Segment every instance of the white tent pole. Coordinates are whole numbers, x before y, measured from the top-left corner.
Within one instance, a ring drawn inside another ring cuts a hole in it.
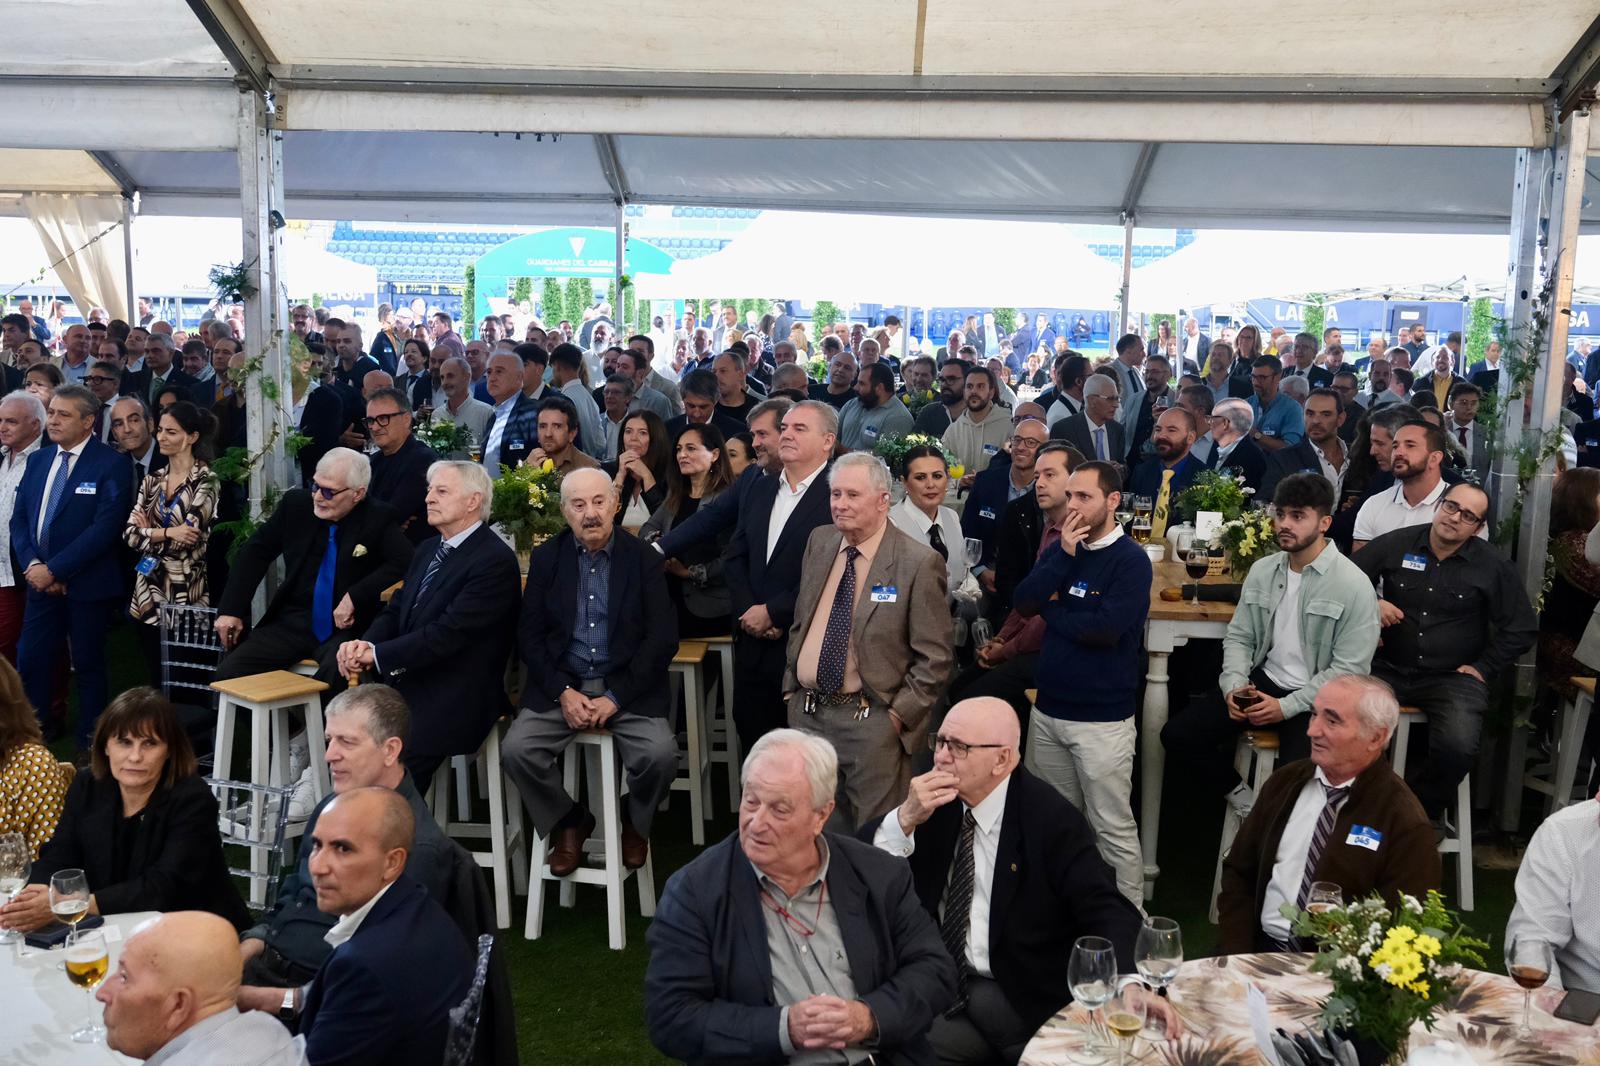
[[[123,227],[124,261],[128,322],[133,326],[139,326],[138,305],[134,277],[134,220],[136,212],[134,196],[128,195],[123,197]]]
[[[1131,213],[1124,212],[1123,216],[1124,234],[1122,258],[1122,279],[1120,293],[1119,321],[1118,338],[1127,334],[1128,330],[1131,281],[1133,238],[1135,218]]]
[[[238,158],[241,186],[242,251],[247,273],[256,291],[245,300],[247,352],[262,356],[261,372],[248,378],[246,390],[247,446],[252,455],[266,452],[251,474],[248,514],[259,517],[264,500],[271,490],[280,490],[289,484],[283,437],[295,427],[280,424],[293,405],[287,363],[287,339],[283,329],[284,302],[279,283],[279,235],[283,200],[282,133],[269,127],[269,116],[263,95],[245,91],[239,95],[238,122]],[[277,401],[270,398],[262,383],[276,382]],[[275,436],[270,428],[276,425],[280,431]]]
[[[623,321],[623,311],[622,276],[624,272],[625,240],[625,201],[619,197],[615,203],[615,258],[613,274],[613,290],[615,305],[611,308],[612,320],[618,327],[622,336],[626,336],[629,328]]]
[[[910,304],[902,304],[900,308],[901,325],[900,336],[901,345],[900,360],[902,368],[907,360],[910,330]]]

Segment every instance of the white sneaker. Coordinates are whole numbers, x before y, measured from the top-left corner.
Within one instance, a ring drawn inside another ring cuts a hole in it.
[[[303,825],[308,819],[316,804],[314,788],[314,771],[310,766],[306,766],[299,776],[289,800],[288,822],[290,826]]]
[[[288,774],[291,779],[299,779],[309,764],[309,750],[306,732],[302,731],[290,739],[289,743]]]
[[[1227,794],[1226,799],[1229,806],[1241,822],[1249,815],[1253,807],[1254,797],[1253,791],[1245,782],[1241,781]]]

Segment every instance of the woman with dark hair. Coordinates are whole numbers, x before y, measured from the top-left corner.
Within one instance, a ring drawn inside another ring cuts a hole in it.
[[[747,431],[725,438],[725,454],[735,480],[742,475],[747,467],[755,461],[753,435]]]
[[[969,569],[966,559],[964,539],[958,515],[944,504],[949,486],[949,471],[944,450],[938,445],[916,445],[905,452],[899,472],[905,492],[904,498],[890,509],[889,519],[895,526],[921,544],[931,547],[946,560],[948,575],[948,591],[952,597],[967,580]]]
[[[162,389],[156,399],[156,410],[158,414],[178,402],[187,400],[189,395],[187,389],[176,386],[169,386]]]
[[[653,542],[687,519],[705,503],[733,484],[734,476],[726,456],[726,443],[720,430],[710,424],[686,424],[679,433],[674,448],[676,461],[668,470],[666,499],[639,531],[642,539]],[[715,538],[707,540],[665,562],[669,589],[678,611],[680,637],[687,638],[727,634],[732,600],[724,575],[722,553],[733,531],[729,530]]]
[[[612,476],[618,499],[618,523],[632,533],[644,525],[665,500],[668,474],[671,467],[671,446],[663,420],[651,411],[636,411],[626,415],[620,433],[620,451],[617,459],[606,462],[602,468]]]
[[[35,363],[25,371],[23,388],[38,397],[47,407],[56,389],[64,385],[64,377],[59,367],[50,363]]]
[[[159,609],[162,604],[207,605],[208,599],[206,555],[208,538],[216,511],[219,480],[210,472],[211,438],[217,424],[213,414],[183,400],[162,411],[157,422],[156,444],[168,465],[145,478],[139,489],[124,532],[124,541],[141,556],[136,569],[128,613],[137,623],[153,677],[160,677]]]
[[[6,661],[0,658],[0,834],[15,832],[24,836],[35,859],[41,846],[51,838],[61,815],[67,780],[57,759],[44,745],[37,715],[27,698],[16,670]]]
[[[47,888],[53,874],[65,869],[83,869],[91,889],[90,914],[112,914],[140,911],[203,910],[223,917],[242,930],[250,916],[229,876],[218,830],[218,806],[206,782],[198,776],[196,756],[171,704],[152,688],[134,688],[117,697],[99,716],[91,749],[90,772],[78,774],[68,791],[59,825],[30,871],[32,884],[0,910],[0,926],[30,932],[53,922]]]

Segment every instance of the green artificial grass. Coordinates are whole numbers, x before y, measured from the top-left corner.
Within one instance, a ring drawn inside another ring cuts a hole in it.
[[[639,916],[636,885],[631,878],[626,887],[627,945],[623,952],[609,951],[603,889],[579,885],[574,909],[559,907],[557,886],[548,885],[542,938],[534,942],[522,938],[526,898],[516,898],[510,928],[501,932],[517,1010],[519,1042],[524,1063],[556,1063],[566,1066],[663,1063],[671,1061],[650,1046],[643,1018],[643,978],[649,956],[645,938],[648,921]],[[1190,796],[1171,773],[1163,792],[1160,859],[1161,875],[1145,910],[1180,921],[1187,959],[1214,954],[1218,930],[1206,921],[1222,818],[1222,800]],[[1514,870],[1475,870],[1476,909],[1463,918],[1492,945],[1484,968],[1503,973],[1503,933],[1513,902]],[[688,799],[674,791],[669,809],[657,817],[653,839],[653,864],[658,897],[670,876],[700,851],[690,841]],[[129,627],[118,627],[107,647],[113,693],[148,681]],[[735,818],[727,809],[725,767],[713,767],[713,820],[705,832],[708,845],[735,830]],[[1447,898],[1454,902],[1455,858],[1444,856],[1444,887]],[[1537,825],[1542,805],[1529,803],[1525,809],[1524,833]],[[72,758],[71,731],[53,747],[59,758]],[[68,716],[77,714],[74,696]]]

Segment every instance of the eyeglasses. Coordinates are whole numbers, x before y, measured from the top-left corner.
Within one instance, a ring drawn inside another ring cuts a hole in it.
[[[83,380],[87,384],[110,383],[117,383],[121,379],[105,375],[86,375]]]
[[[326,501],[331,501],[346,492],[350,490],[349,486],[335,490],[319,484],[313,483],[312,488],[312,492]]]
[[[1045,443],[1045,441],[1019,435],[1013,435],[1008,438],[1008,442],[1013,448],[1020,447],[1039,448]]]
[[[401,416],[403,412],[390,413],[368,416],[363,419],[364,424],[370,428],[386,428],[392,420]]]
[[[963,759],[974,749],[991,749],[1008,747],[1003,744],[972,744],[953,739],[940,734],[929,734],[928,739],[929,750],[936,752],[942,747],[948,749],[954,758]]]
[[[1465,509],[1453,500],[1446,499],[1440,502],[1440,508],[1445,514],[1458,517],[1469,524],[1475,526],[1484,522],[1486,518]]]

